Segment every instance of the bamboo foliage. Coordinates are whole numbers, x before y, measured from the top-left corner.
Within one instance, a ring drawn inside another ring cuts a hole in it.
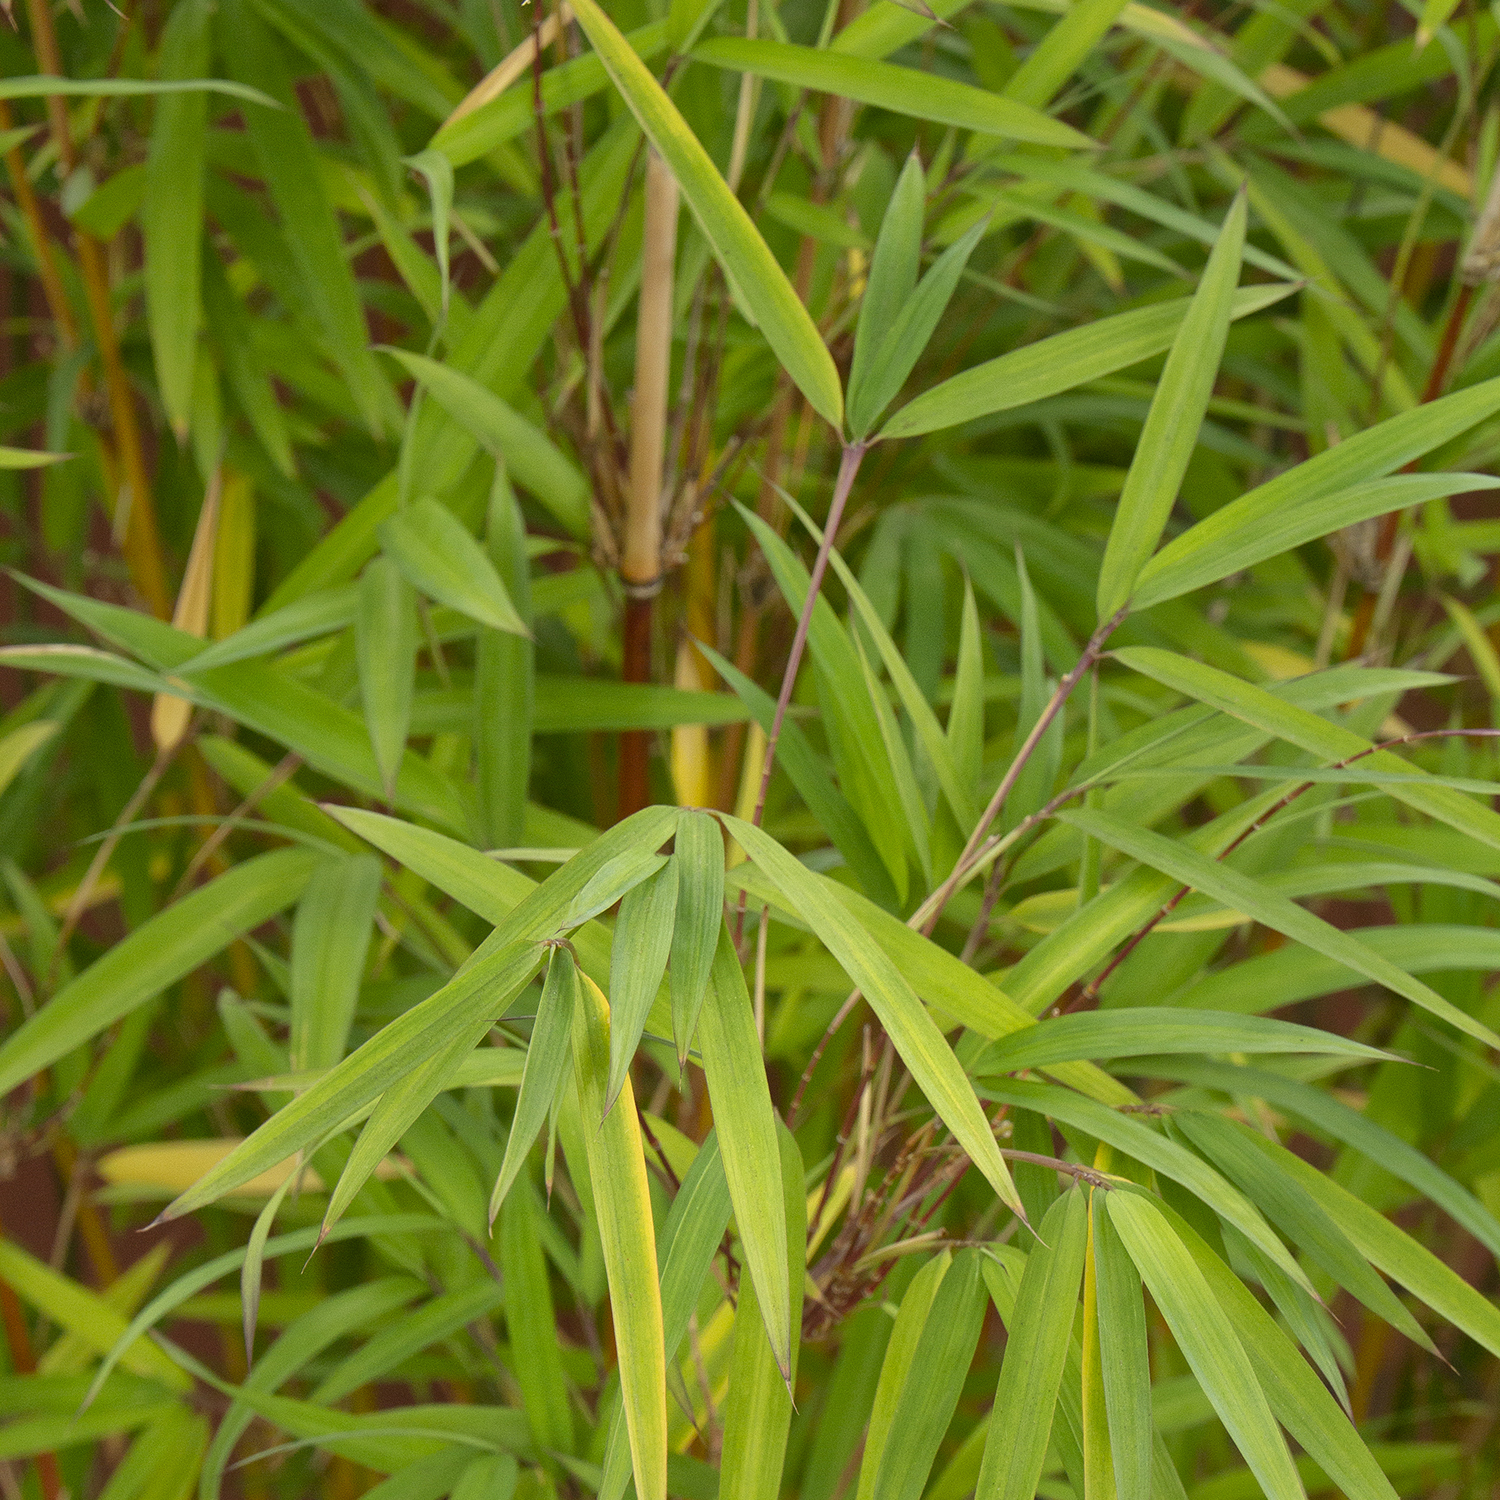
[[[8,1497],[311,1496],[893,1500],[1484,1496],[1496,1485],[1500,815],[1496,813],[1500,308],[1491,281],[1500,23],[1455,4],[1162,9],[1110,0],[797,5],[759,0],[385,4],[378,0],[175,0],[134,13],[29,0],[0,31],[0,479],[12,589],[0,656],[0,1091],[0,1487]]]

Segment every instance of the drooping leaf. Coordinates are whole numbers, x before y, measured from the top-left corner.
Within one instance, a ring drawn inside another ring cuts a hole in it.
[[[724,910],[724,846],[717,822],[705,812],[687,811],[678,818],[673,857],[678,870],[676,907],[670,947],[670,987],[673,1029],[680,1067],[685,1063],[709,981]]]
[[[844,411],[837,371],[815,325],[750,218],[664,90],[595,0],[581,0],[572,8],[579,23],[646,135],[671,169],[690,208],[729,278],[789,375],[813,407],[831,425],[838,426]]]
[[[584,975],[573,1013],[572,1049],[579,1108],[587,1127],[583,1133],[607,1276],[636,1489],[639,1500],[666,1500],[667,1429],[664,1339],[658,1270],[641,1134],[629,1078],[625,1078],[615,1110],[604,1111],[609,1065],[609,1005],[597,986]]]
[[[623,898],[616,921],[610,973],[611,1022],[609,1079],[605,1097],[606,1110],[612,1108],[634,1056],[644,1027],[666,971],[679,897],[680,865],[674,856],[649,878],[634,886]]]

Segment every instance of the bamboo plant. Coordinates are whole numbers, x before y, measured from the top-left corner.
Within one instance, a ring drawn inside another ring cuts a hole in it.
[[[0,476],[11,568],[0,742],[4,1147],[0,1484],[6,1496],[584,1497],[707,1500],[1143,1500],[1490,1494],[1497,1479],[1500,1053],[1495,558],[1500,419],[1494,16],[1450,1],[1160,9],[1123,0],[531,0],[169,1],[132,11],[30,0],[1,32],[0,133],[12,195],[0,204]]]

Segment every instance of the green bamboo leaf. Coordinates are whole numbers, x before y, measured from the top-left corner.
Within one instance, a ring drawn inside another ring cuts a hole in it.
[[[1128,603],[1141,570],[1152,555],[1174,505],[1212,393],[1232,316],[1232,299],[1239,278],[1248,211],[1244,192],[1236,197],[1173,342],[1130,465],[1106,545],[1097,590],[1098,618],[1107,621]]]
[[[25,1021],[0,1046],[0,1089],[8,1091],[126,1016],[211,958],[241,933],[253,929],[297,899],[317,863],[317,856],[302,850],[280,850],[248,859],[170,906],[126,936]]]
[[[717,822],[705,812],[685,811],[679,818],[675,835],[674,862],[678,868],[677,896],[670,952],[670,988],[673,1031],[680,1069],[685,1063],[707,988],[723,919],[725,856],[722,836]]]
[[[202,316],[201,273],[207,110],[205,93],[197,89],[163,97],[156,110],[146,162],[141,224],[143,238],[147,319],[158,386],[164,409],[180,444],[189,430],[198,330]],[[163,30],[159,50],[159,69],[163,79],[182,80],[199,77],[208,70],[212,12],[205,0],[174,7]]]
[[[1087,136],[1025,104],[943,76],[838,52],[770,40],[723,36],[702,43],[690,54],[695,60],[772,79],[800,88],[842,97],[934,123],[1047,146],[1077,149],[1094,145]]]
[[[242,1325],[247,1370],[254,1365],[254,1343],[262,1286],[262,1272],[265,1246],[276,1216],[287,1193],[302,1175],[299,1170],[288,1175],[273,1193],[258,1215],[247,1243],[245,1260],[241,1270]]]
[[[1060,812],[1059,818],[1146,865],[1202,892],[1376,981],[1489,1046],[1500,1046],[1500,1038],[1489,1028],[1359,941],[1246,875],[1185,845],[1094,808]]]
[[[78,678],[130,689],[152,695],[163,692],[173,693],[173,685],[166,679],[127,659],[93,647],[56,644],[49,645],[0,648],[0,665],[18,670]],[[178,696],[190,696],[187,692],[179,690]]]
[[[908,1375],[943,1281],[952,1265],[952,1252],[945,1249],[928,1261],[914,1277],[903,1296],[887,1344],[874,1397],[859,1474],[856,1500],[874,1500],[875,1487],[897,1419]]]
[[[329,1407],[355,1390],[379,1378],[425,1348],[495,1310],[502,1301],[502,1290],[488,1277],[462,1288],[434,1297],[378,1331],[323,1378],[312,1391],[311,1401],[315,1406]]]
[[[537,498],[572,535],[585,539],[590,532],[588,483],[570,460],[540,430],[472,376],[446,363],[388,346],[384,349],[427,389],[440,406],[476,440],[503,459],[511,476]]]
[[[610,1031],[610,1067],[604,1107],[611,1110],[635,1053],[667,968],[679,893],[679,863],[670,857],[654,875],[634,886],[623,898],[616,921],[610,973],[611,1024]]]
[[[718,1490],[719,1500],[760,1500],[780,1493],[792,1410],[792,1388],[797,1372],[807,1237],[807,1203],[802,1156],[790,1131],[777,1121],[781,1193],[785,1213],[791,1304],[799,1313],[791,1322],[790,1373],[779,1369],[766,1333],[753,1278],[742,1281],[735,1313]]]
[[[916,436],[1035,402],[1136,364],[1168,349],[1191,301],[1180,299],[1103,318],[1001,355],[930,388],[897,411],[878,432],[881,439]],[[1295,285],[1273,284],[1239,289],[1231,300],[1230,319],[1236,320],[1267,308],[1297,289]]]
[[[988,228],[987,220],[981,220],[941,254],[903,305],[872,356],[857,387],[851,382],[849,401],[849,428],[856,438],[864,438],[902,388],[946,310],[975,246]]]
[[[1150,1200],[1138,1192],[1111,1192],[1106,1200],[1112,1223],[1166,1320],[1186,1360],[1270,1500],[1301,1500],[1304,1490],[1244,1347],[1196,1262]]]
[[[605,1089],[609,1070],[609,1005],[596,985],[584,975],[573,1017],[572,1049],[579,1110],[586,1127],[583,1133],[609,1288],[624,1407],[637,1495],[642,1500],[665,1500],[667,1455],[666,1378],[662,1313],[649,1190],[634,1096],[627,1076],[617,1108],[604,1112]]]
[[[732,938],[722,923],[707,992],[700,1013],[698,1035],[704,1071],[717,1127],[724,1132],[718,1139],[747,1269],[754,1285],[771,1351],[783,1380],[790,1380],[792,1337],[791,1275],[787,1258],[785,1210],[779,1184],[777,1122],[771,1100],[750,1000]]]
[[[278,211],[304,293],[319,320],[331,352],[368,427],[378,435],[398,424],[399,412],[395,397],[371,353],[364,312],[335,215],[318,174],[306,168],[318,159],[317,147],[295,99],[290,74],[276,38],[247,0],[233,0],[218,12],[222,38],[221,51],[240,84],[257,86],[276,101],[276,106],[245,110],[245,123],[258,167]]]
[[[1024,1216],[1024,1211],[983,1111],[943,1035],[897,967],[880,950],[871,948],[858,922],[826,893],[816,877],[759,828],[726,815],[726,826],[750,857],[796,906],[874,1010],[921,1091],[1004,1203]]]
[[[227,637],[210,645],[178,666],[177,670],[185,675],[272,653],[282,648],[338,631],[355,623],[359,610],[359,585],[347,585],[307,596],[284,608],[253,621]]]
[[[445,317],[450,304],[450,253],[449,242],[454,182],[454,169],[452,163],[442,152],[429,149],[403,159],[406,165],[420,174],[427,181],[431,208],[434,251],[438,264],[440,279],[440,307]]]
[[[1239,1230],[1300,1287],[1312,1294],[1314,1290],[1309,1280],[1253,1203],[1197,1155],[1134,1117],[1054,1085],[1009,1079],[985,1087],[984,1097],[1031,1110],[1089,1134],[1178,1183]]]
[[[47,74],[38,76],[18,76],[0,80],[0,99],[44,98],[48,96],[81,97],[134,97],[203,92],[213,92],[273,109],[281,107],[277,101],[260,90],[242,83],[219,79],[195,79],[149,80],[116,78],[74,79]]]
[[[1017,755],[1045,711],[1054,689],[1047,677],[1038,598],[1033,587],[1020,543],[1016,547],[1016,570],[1020,601],[1021,690],[1011,748],[1012,757]],[[1002,814],[1002,827],[1008,831],[1027,815],[1040,809],[1052,794],[1061,757],[1062,715],[1058,715],[1020,772]]]
[[[966,574],[958,654],[955,667],[953,695],[945,736],[950,749],[959,786],[971,799],[978,795],[983,763],[985,721],[983,637],[972,584]]]
[[[1091,1196],[1091,1244],[1096,1286],[1100,1367],[1116,1491],[1121,1500],[1148,1500],[1151,1495],[1152,1447],[1153,1436],[1148,1336],[1140,1277],[1121,1242],[1098,1189]]]
[[[1125,6],[1127,0],[1082,0],[1068,9],[1037,44],[1005,85],[1004,96],[1040,109],[1047,106],[1076,69],[1110,29]]]
[[[1259,1098],[1297,1117],[1329,1137],[1350,1146],[1433,1201],[1492,1252],[1500,1256],[1500,1224],[1475,1196],[1408,1142],[1323,1089],[1264,1070],[1214,1062],[1170,1063],[1165,1076],[1219,1090],[1233,1096]]]
[[[494,565],[475,538],[449,508],[430,498],[422,498],[384,523],[379,529],[383,547],[409,581],[433,599],[458,610],[488,627],[524,635],[529,633]]]
[[[1289,496],[1284,488],[1267,494],[1264,485],[1223,507],[1172,540],[1143,567],[1133,598],[1134,607],[1141,610],[1238,573],[1315,539],[1372,518],[1450,495],[1499,488],[1500,480],[1483,474],[1447,473],[1397,475],[1329,493],[1315,487]]]
[[[898,904],[894,884],[861,819],[839,788],[799,724],[789,717],[783,720],[777,746],[777,762],[861,885],[883,909],[895,909]],[[746,705],[754,719],[768,735],[775,718],[775,700],[724,657],[700,641],[697,648]]]
[[[100,1355],[109,1352],[118,1340],[123,1348],[118,1360],[131,1372],[151,1377],[174,1392],[190,1390],[192,1381],[164,1351],[149,1339],[132,1336],[126,1341],[127,1319],[97,1294],[56,1271],[8,1239],[0,1241],[0,1278],[21,1298]]]
[[[1016,1300],[977,1483],[976,1500],[1029,1500],[1042,1473],[1080,1289],[1088,1240],[1088,1210],[1084,1193],[1076,1186],[1050,1209],[1040,1229],[1041,1242],[1029,1252]]]
[[[574,1451],[574,1421],[564,1373],[547,1268],[539,1232],[544,1212],[531,1179],[524,1175],[505,1200],[498,1237],[507,1329],[514,1358],[514,1371],[537,1444],[544,1450],[566,1453]]]
[[[1500,1312],[1484,1295],[1373,1208],[1280,1145],[1267,1142],[1268,1151],[1278,1165],[1326,1207],[1359,1252],[1379,1270],[1408,1289],[1447,1320],[1495,1354],[1500,1354]]]
[[[324,861],[311,877],[299,903],[292,933],[290,1062],[293,1069],[330,1068],[342,1058],[358,998],[382,877],[380,862],[367,854]]]
[[[101,1500],[178,1500],[186,1493],[182,1476],[188,1476],[188,1483],[196,1475],[209,1441],[209,1426],[205,1417],[180,1404],[154,1422],[134,1440],[129,1451],[112,1471],[108,1483],[98,1493]]]
[[[697,1152],[674,1198],[658,1239],[665,1348],[669,1359],[675,1358],[685,1336],[701,1290],[730,1221],[732,1207],[716,1131],[712,1128]],[[599,1492],[600,1500],[620,1500],[630,1477],[630,1458],[623,1411],[617,1409],[608,1437]],[[753,1294],[753,1281],[740,1295]]]
[[[1439,29],[1446,24],[1458,7],[1458,0],[1426,0],[1421,12],[1415,38],[1415,46],[1418,53],[1425,49]]]
[[[381,556],[367,565],[359,586],[355,627],[355,643],[364,716],[380,779],[388,799],[393,798],[409,731],[418,637],[416,603],[411,584],[393,559]]]
[[[573,12],[620,93],[657,151],[668,164],[713,251],[786,371],[815,410],[836,428],[843,418],[843,402],[836,368],[810,316],[751,220],[661,86],[595,0],[580,0]]]
[[[930,889],[933,879],[930,822],[924,797],[918,784],[906,743],[885,692],[869,662],[863,645],[857,634],[854,639],[871,706],[878,724],[889,770],[896,787],[910,845],[915,854],[926,884]]]
[[[919,154],[914,150],[907,158],[886,209],[870,261],[869,272],[858,315],[849,378],[850,402],[865,383],[867,370],[915,289],[919,269],[925,201],[925,181]]]
[[[535,641],[506,631],[480,630],[476,644],[472,734],[475,751],[475,779],[482,839],[491,847],[512,848],[524,844],[527,798],[530,786],[532,738],[536,721]],[[497,463],[490,496],[486,548],[523,621],[530,627],[534,620],[524,521],[503,463]]]
[[[636,846],[627,849],[600,866],[578,893],[565,912],[559,925],[564,928],[576,925],[595,917],[613,906],[637,886],[657,873],[668,860],[645,846]]]
[[[1279,1228],[1342,1287],[1415,1344],[1434,1352],[1426,1333],[1355,1248],[1314,1195],[1278,1171],[1257,1143],[1265,1137],[1251,1138],[1227,1119],[1202,1111],[1184,1110],[1174,1114],[1170,1123],[1246,1193]]]
[[[981,1274],[982,1254],[969,1248],[955,1256],[933,1298],[930,1310],[911,1357],[896,1408],[899,1423],[894,1442],[888,1437],[875,1474],[871,1500],[919,1500],[965,1384],[983,1324],[987,1299]]]
[[[10,447],[0,447],[0,471],[26,470],[44,467],[67,460],[74,455]]]
[[[1391,1500],[1395,1493],[1364,1441],[1322,1381],[1313,1372],[1282,1328],[1220,1257],[1169,1206],[1151,1204],[1189,1255],[1232,1325],[1249,1362],[1248,1371],[1259,1384],[1276,1418],[1350,1500]],[[1111,1204],[1126,1199],[1126,1192],[1111,1193]],[[1311,1176],[1327,1182],[1311,1167]]]
[[[495,1218],[549,1114],[568,1063],[573,1013],[578,1001],[579,974],[571,952],[561,947],[553,949],[526,1057],[518,1098],[505,1152],[488,1208],[491,1225]]]
[[[1082,1058],[1104,1060],[1118,1057],[1184,1053],[1318,1053],[1370,1060],[1388,1060],[1392,1055],[1333,1033],[1268,1018],[1239,1016],[1230,1012],[1162,1007],[1134,1007],[1126,1009],[1083,1012],[1046,1019],[1036,1026],[993,1041],[968,1067],[973,1076],[1006,1073]]]
[[[539,944],[522,938],[506,942],[493,935],[468,967],[447,985],[391,1022],[258,1128],[164,1211],[163,1219],[176,1218],[209,1203],[342,1126],[412,1072],[422,1062],[454,1045],[454,1036],[498,1017],[531,979],[543,954]]]

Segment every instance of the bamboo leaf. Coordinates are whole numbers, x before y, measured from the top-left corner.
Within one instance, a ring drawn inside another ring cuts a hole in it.
[[[254,1343],[262,1286],[262,1273],[265,1245],[276,1216],[288,1191],[298,1180],[300,1173],[293,1171],[272,1194],[256,1218],[246,1249],[246,1255],[241,1270],[242,1323],[247,1370],[254,1365]]]
[[[1116,1490],[1120,1500],[1150,1500],[1153,1438],[1148,1337],[1140,1277],[1119,1238],[1100,1191],[1094,1190],[1090,1217],[1091,1241],[1097,1299],[1100,1370],[1107,1416],[1109,1445]]]
[[[726,815],[726,826],[752,859],[793,902],[876,1013],[920,1089],[1004,1203],[1023,1216],[1024,1211],[983,1112],[946,1040],[903,976],[882,951],[871,949],[858,923],[826,894],[816,878],[759,828]]]
[[[843,404],[837,371],[815,325],[742,205],[730,190],[703,147],[634,50],[594,0],[579,0],[572,11],[645,134],[671,169],[705,237],[781,363],[816,412],[836,428],[843,418]]]
[[[723,924],[725,866],[723,840],[717,823],[706,812],[686,811],[678,817],[673,856],[678,870],[676,909],[670,948],[670,988],[673,1030],[680,1068],[685,1064],[712,969],[719,932]]]
[[[1199,890],[1372,979],[1490,1046],[1500,1046],[1500,1036],[1367,946],[1250,877],[1183,844],[1094,808],[1060,812],[1059,818],[1151,867]]]
[[[894,1442],[888,1436],[875,1476],[871,1500],[919,1500],[967,1379],[984,1320],[987,1298],[981,1274],[981,1253],[972,1249],[960,1251],[943,1277],[910,1360],[896,1408],[898,1426],[893,1430]]]
[[[609,1079],[605,1097],[606,1112],[613,1107],[666,972],[679,896],[679,863],[671,857],[654,875],[634,886],[623,898],[615,926],[610,975],[611,1018]]]
[[[618,1107],[606,1113],[604,1106],[609,1067],[609,1005],[597,986],[584,975],[573,1014],[572,1049],[579,1110],[587,1126],[583,1133],[609,1288],[624,1407],[637,1494],[641,1500],[666,1500],[667,1422],[662,1310],[648,1184],[633,1093],[628,1076],[623,1083]]]
[[[698,1038],[725,1171],[748,1272],[753,1283],[771,1351],[783,1380],[791,1380],[792,1336],[791,1272],[787,1258],[787,1229],[780,1185],[777,1125],[744,976],[729,931],[721,926],[709,987],[699,1017]]]
[[[1355,1248],[1315,1196],[1277,1170],[1257,1142],[1226,1119],[1203,1111],[1183,1110],[1173,1116],[1171,1124],[1240,1187],[1284,1233],[1341,1286],[1414,1343],[1433,1352],[1426,1333]]]
[[[691,53],[694,59],[791,84],[796,87],[838,96],[931,122],[1047,146],[1077,149],[1094,145],[1087,136],[1025,104],[936,74],[833,51],[769,40],[726,36],[703,42]]]
[[[886,1452],[896,1425],[906,1381],[941,1285],[952,1265],[952,1252],[945,1249],[928,1261],[914,1277],[903,1295],[880,1369],[861,1462],[856,1500],[872,1500]]]
[[[384,523],[379,530],[383,547],[409,581],[433,599],[450,606],[487,626],[525,636],[529,633],[494,565],[474,537],[447,507],[430,498],[422,498]]]
[[[554,948],[526,1055],[525,1068],[502,1163],[490,1201],[489,1212],[491,1225],[550,1112],[568,1062],[573,1013],[578,1002],[579,974],[572,955],[565,947]]]
[[[1466,473],[1401,474],[1330,493],[1313,489],[1289,496],[1262,487],[1226,505],[1166,544],[1142,569],[1133,597],[1135,609],[1144,609],[1245,570],[1310,541],[1377,516],[1455,494],[1495,489],[1500,481],[1490,476]]]
[[[157,109],[146,159],[142,212],[147,320],[161,401],[180,444],[189,430],[198,331],[202,315],[201,269],[207,100],[201,88],[163,96]],[[209,71],[211,8],[196,0],[173,9],[162,32],[158,65],[164,80],[190,80]]]
[[[1029,1252],[1017,1296],[977,1482],[976,1500],[1029,1500],[1042,1471],[1079,1294],[1088,1240],[1088,1217],[1086,1196],[1077,1186],[1052,1206],[1040,1228],[1041,1242]]]
[[[152,999],[229,944],[240,933],[252,929],[297,899],[317,863],[317,856],[301,850],[280,850],[251,858],[182,898],[130,933],[20,1025],[0,1046],[0,1089],[8,1091]]]
[[[1007,97],[1040,108],[1046,107],[1079,65],[1112,26],[1125,6],[1126,0],[1083,0],[1063,13],[1007,82],[1004,91]]]
[[[367,854],[326,861],[315,871],[299,902],[292,933],[290,1062],[293,1069],[319,1069],[334,1066],[343,1056],[358,997],[382,876],[380,862]]]
[[[913,437],[1035,402],[1136,364],[1168,348],[1190,304],[1190,298],[1116,314],[1049,337],[997,357],[929,388],[895,413],[878,432],[881,439]],[[1242,288],[1232,297],[1230,315],[1233,321],[1265,309],[1296,290],[1295,285],[1271,285]]]
[[[260,90],[242,83],[213,78],[156,80],[116,78],[74,79],[46,74],[38,76],[17,76],[0,80],[0,99],[43,98],[49,96],[78,97],[134,97],[203,92],[214,92],[269,108],[281,107],[276,100]]]
[[[359,586],[355,627],[355,641],[364,718],[386,798],[393,798],[409,731],[418,634],[416,603],[410,583],[390,557],[380,557],[368,564]]]
[[[1245,1349],[1195,1261],[1147,1196],[1134,1191],[1111,1192],[1106,1200],[1112,1223],[1150,1290],[1190,1367],[1270,1500],[1301,1500],[1304,1490]]]
[[[976,244],[989,227],[983,219],[941,254],[901,307],[895,319],[871,357],[858,387],[851,382],[849,401],[849,426],[855,438],[864,438],[874,426],[881,413],[898,394],[927,345],[949,303]]]
[[[767,1337],[753,1278],[742,1282],[734,1321],[718,1492],[722,1500],[759,1500],[780,1493],[792,1410],[792,1387],[797,1374],[807,1228],[807,1204],[802,1158],[791,1132],[778,1121],[780,1179],[786,1224],[786,1250],[790,1276],[791,1306],[799,1311],[791,1324],[790,1373],[780,1370]]]
[[[1134,1007],[1127,1009],[1082,1012],[1051,1018],[990,1043],[969,1066],[975,1076],[1014,1072],[1078,1058],[1105,1060],[1117,1057],[1183,1053],[1320,1053],[1372,1060],[1387,1060],[1391,1055],[1336,1034],[1273,1019],[1208,1010],[1187,1011],[1169,1007]]]
[[[920,158],[915,149],[907,158],[887,206],[875,244],[856,323],[849,386],[851,405],[866,382],[866,373],[908,301],[916,285],[919,270],[925,200],[925,181]]]
[[[1112,617],[1129,602],[1139,574],[1154,551],[1175,501],[1211,397],[1232,316],[1232,299],[1239,278],[1248,210],[1243,192],[1236,197],[1173,342],[1127,474],[1106,545],[1097,588],[1097,612],[1101,622]]]
[[[589,536],[588,484],[570,460],[542,432],[476,379],[453,366],[404,350],[388,347],[384,349],[429,391],[438,404],[479,442],[503,459],[511,477],[534,495],[572,535],[582,538]]]

